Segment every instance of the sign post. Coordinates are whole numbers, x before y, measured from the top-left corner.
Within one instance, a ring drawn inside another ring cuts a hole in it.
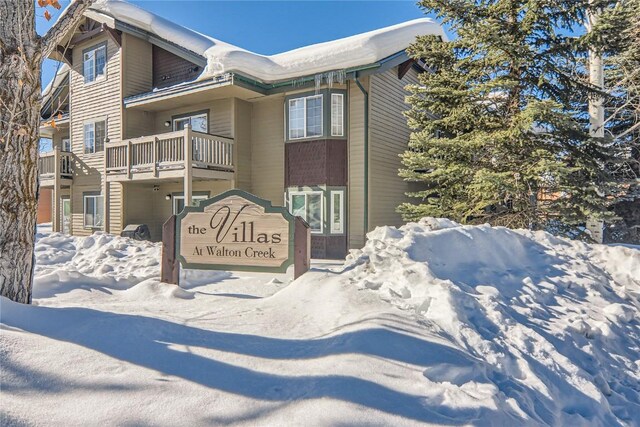
[[[163,253],[161,278],[163,282],[179,284],[179,263],[185,268],[223,270],[278,272],[285,272],[290,265],[294,263],[294,278],[299,277],[310,268],[310,230],[308,225],[301,217],[294,217],[283,207],[272,206],[270,202],[243,191],[234,189],[200,202],[198,206],[188,206],[179,214],[170,218],[163,226]]]

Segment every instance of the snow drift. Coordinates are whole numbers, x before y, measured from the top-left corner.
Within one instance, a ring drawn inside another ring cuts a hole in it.
[[[453,401],[469,387],[497,401],[504,400],[524,419],[546,424],[561,425],[636,423],[640,421],[640,326],[638,312],[640,305],[640,251],[630,248],[588,244],[558,238],[546,233],[485,226],[463,226],[447,220],[427,218],[418,223],[411,223],[399,228],[381,227],[370,233],[365,248],[352,253],[349,261],[353,270],[350,279],[355,285],[378,293],[381,298],[416,314],[425,326],[475,358],[478,365],[457,369],[446,365],[427,368],[423,374],[430,381],[448,385],[453,394],[444,399]]]
[[[640,425],[640,249],[585,244],[535,232],[486,226],[463,226],[447,220],[429,218],[400,227],[380,227],[369,234],[365,247],[352,252],[344,264],[315,263],[312,270],[293,282],[290,275],[188,271],[180,288],[158,282],[160,245],[103,234],[74,238],[56,233],[38,234],[34,306],[22,306],[1,298],[0,375],[3,403],[0,420],[3,425],[25,424],[210,425],[362,424],[413,425],[417,423],[491,425]]]

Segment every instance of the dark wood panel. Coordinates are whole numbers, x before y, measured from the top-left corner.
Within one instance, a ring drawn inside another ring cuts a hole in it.
[[[311,186],[318,185],[345,186],[347,179],[347,145],[345,140],[325,140],[290,142],[285,144],[285,186]]]
[[[180,83],[194,80],[202,71],[201,67],[186,60],[153,44],[152,56],[153,54],[153,87],[160,88],[171,86]]]

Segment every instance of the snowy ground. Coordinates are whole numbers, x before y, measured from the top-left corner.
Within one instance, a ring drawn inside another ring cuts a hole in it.
[[[366,247],[352,254],[346,263],[315,263],[312,271],[293,283],[290,275],[190,271],[184,279],[182,289],[158,282],[160,246],[106,235],[78,238],[44,232],[38,233],[36,278],[33,306],[23,306],[1,299],[0,374],[0,425],[186,425],[409,425],[421,423],[452,425],[640,425],[640,249],[590,245],[555,238],[547,234],[487,227],[462,227],[444,220],[429,219],[400,228],[382,227],[371,233]]]

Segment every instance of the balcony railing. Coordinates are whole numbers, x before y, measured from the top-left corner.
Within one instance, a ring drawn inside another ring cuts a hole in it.
[[[39,174],[41,179],[54,179],[57,172],[61,178],[72,179],[73,175],[73,158],[71,153],[61,151],[58,147],[55,150],[40,154],[39,160]]]
[[[105,169],[107,174],[127,174],[132,175],[140,172],[159,171],[191,167],[223,171],[233,171],[233,139],[193,131],[188,129],[167,133],[136,138],[113,144],[106,144]]]

